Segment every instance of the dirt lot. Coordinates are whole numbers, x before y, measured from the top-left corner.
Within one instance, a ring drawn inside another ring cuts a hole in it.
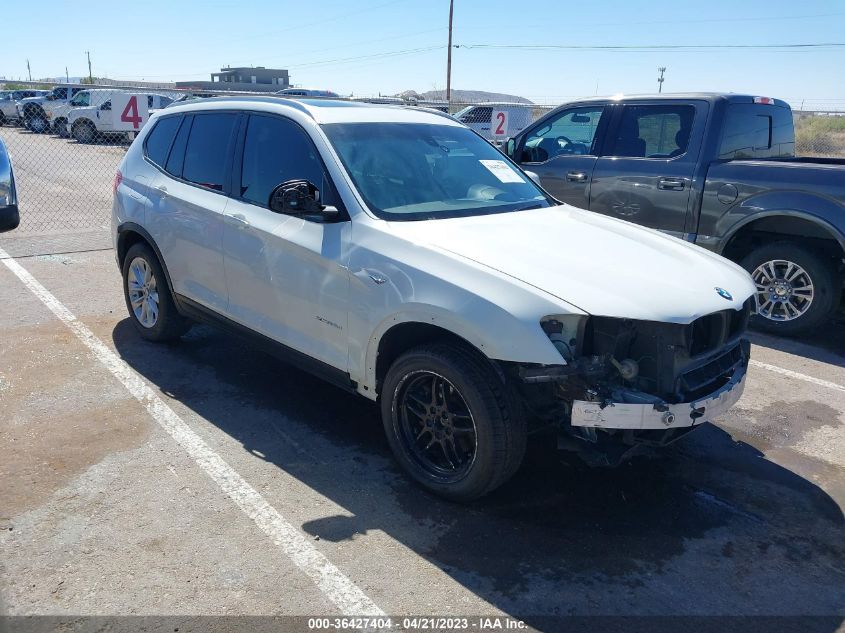
[[[463,507],[439,501],[410,484],[392,463],[375,408],[210,328],[196,326],[180,344],[157,346],[139,340],[127,319],[113,253],[86,233],[86,252],[29,256],[24,251],[52,244],[32,231],[0,239],[0,249],[20,251],[0,264],[0,610],[10,615],[328,615],[359,612],[398,615],[511,615],[540,630],[554,630],[575,622],[558,616],[640,616],[622,621],[624,630],[656,630],[660,622],[676,630],[727,629],[841,631],[845,610],[845,348],[841,328],[823,332],[806,344],[755,336],[748,386],[739,406],[715,425],[707,425],[654,459],[641,459],[616,470],[592,470],[542,447],[533,447],[521,472],[506,486],[478,503]],[[18,173],[21,197],[41,168],[24,156]],[[667,621],[653,616],[730,616],[730,620]],[[76,148],[106,158],[116,148],[93,146]],[[611,620],[579,620],[593,631]],[[43,137],[37,141],[74,147],[71,142]]]

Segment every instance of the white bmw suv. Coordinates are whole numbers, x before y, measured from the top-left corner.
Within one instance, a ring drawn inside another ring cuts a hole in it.
[[[113,232],[129,315],[142,337],[156,342],[180,337],[195,319],[209,321],[253,338],[257,344],[347,390],[378,402],[389,442],[398,461],[411,477],[436,494],[462,501],[478,498],[506,481],[522,463],[528,433],[536,432],[596,463],[614,464],[641,447],[667,444],[728,409],[742,394],[749,354],[745,331],[754,288],[747,272],[719,256],[660,233],[558,203],[488,142],[449,116],[420,109],[336,101],[255,97],[209,99],[173,106],[154,115],[129,149],[114,180]]]

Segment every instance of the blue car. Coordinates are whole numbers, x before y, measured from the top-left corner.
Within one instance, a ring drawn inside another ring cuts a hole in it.
[[[11,161],[5,145],[0,138],[0,232],[10,231],[16,228],[19,224],[19,216],[14,176]]]

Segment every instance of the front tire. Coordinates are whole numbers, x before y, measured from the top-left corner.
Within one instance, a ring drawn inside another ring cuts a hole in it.
[[[95,142],[96,136],[96,129],[93,124],[87,121],[80,121],[75,123],[72,130],[73,137],[80,143],[87,144]]]
[[[739,263],[751,274],[757,289],[755,296],[758,313],[752,317],[751,323],[755,328],[769,333],[787,336],[804,334],[823,324],[839,304],[841,293],[841,282],[833,259],[821,256],[803,246],[788,242],[778,242],[757,247]]]
[[[147,244],[138,243],[130,247],[124,259],[122,271],[125,302],[132,322],[139,334],[145,339],[156,342],[170,341],[178,338],[190,328],[190,322],[178,313],[163,270],[156,255]]]
[[[513,395],[485,358],[470,350],[446,344],[434,344],[413,349],[400,356],[388,370],[381,394],[382,419],[389,444],[398,462],[411,478],[433,493],[453,501],[468,502],[487,494],[505,482],[516,472],[524,457],[527,435],[525,418]]]
[[[48,131],[50,126],[44,113],[39,110],[32,110],[27,114],[25,114],[26,126],[31,132],[38,134]]]

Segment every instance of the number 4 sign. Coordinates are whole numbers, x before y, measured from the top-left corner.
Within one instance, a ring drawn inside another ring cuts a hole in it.
[[[499,110],[492,110],[491,129],[493,137],[506,137],[508,134],[508,115],[507,111]]]
[[[115,93],[112,98],[112,106],[111,111],[114,118],[113,123],[113,129],[117,130],[136,131],[140,130],[149,118],[148,103],[147,95],[141,95],[125,93]]]

